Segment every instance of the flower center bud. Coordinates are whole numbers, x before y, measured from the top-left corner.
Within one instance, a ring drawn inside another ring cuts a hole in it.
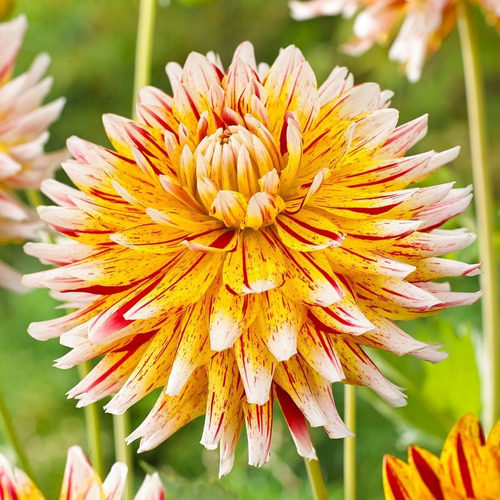
[[[278,178],[276,161],[261,139],[242,126],[232,125],[224,129],[220,128],[213,134],[203,139],[194,152],[199,194],[201,198],[207,199],[206,193],[209,189],[213,194],[210,205],[205,204],[211,215],[221,220],[229,227],[251,227],[255,229],[273,222],[278,213],[284,208],[284,203],[278,195],[279,185],[271,193],[265,188],[269,183],[262,182],[271,175]]]

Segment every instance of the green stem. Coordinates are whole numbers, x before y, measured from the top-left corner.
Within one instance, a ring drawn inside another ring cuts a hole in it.
[[[484,295],[482,302],[483,349],[485,354],[483,378],[483,411],[485,432],[489,432],[500,415],[500,342],[498,327],[499,323],[499,302],[497,275],[497,265],[494,246],[494,212],[492,183],[487,160],[487,139],[483,83],[477,39],[469,7],[463,2],[458,5],[458,21],[463,62],[467,102],[473,178],[475,193],[475,203],[477,216],[479,249],[482,266],[481,285]]]
[[[126,481],[124,490],[122,500],[132,500],[134,488],[133,481],[133,463],[131,449],[126,443],[125,439],[130,432],[130,423],[128,413],[117,415],[113,415],[113,422],[115,446],[115,457],[117,462],[121,462],[126,464],[128,468],[128,473],[126,477]]]
[[[104,465],[101,440],[100,409],[96,402],[84,407],[84,412],[88,444],[90,455],[90,460],[95,471],[102,480],[104,479]],[[82,379],[92,370],[90,362],[86,361],[78,366],[78,371],[80,379]]]
[[[44,204],[43,198],[40,191],[36,189],[28,189],[24,192],[26,192],[26,196],[28,201],[32,208],[36,209],[39,206]]]
[[[323,477],[321,470],[320,464],[318,460],[310,460],[306,458],[304,460],[306,467],[307,472],[313,495],[313,500],[327,500],[328,498],[327,492]]]
[[[344,438],[344,500],[356,500],[356,437],[352,437]],[[356,393],[355,386],[346,384],[344,388],[344,420],[347,427],[355,434],[356,430]]]
[[[0,415],[4,425],[5,432],[11,444],[17,455],[21,467],[26,474],[34,481],[35,481],[34,475],[27,457],[26,453],[25,453],[18,436],[13,423],[12,418],[1,392],[0,393]]]
[[[153,46],[155,17],[157,0],[141,0],[138,23],[136,49],[134,83],[134,99],[133,114],[135,117],[135,104],[139,90],[150,83],[151,65]]]
[[[27,200],[31,207],[35,209],[39,206],[44,205],[44,201],[42,195],[40,191],[36,189],[28,189],[24,192],[26,193]],[[54,243],[54,238],[52,234],[47,230],[43,230],[45,231],[40,231],[39,236],[41,242],[48,243]]]

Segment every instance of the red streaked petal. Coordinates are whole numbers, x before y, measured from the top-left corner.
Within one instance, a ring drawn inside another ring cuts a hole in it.
[[[226,286],[236,293],[259,293],[282,286],[284,278],[284,265],[283,258],[271,234],[265,230],[255,231],[251,229],[246,229],[240,233],[238,246],[235,251],[229,254],[224,263],[223,272],[223,279]]]

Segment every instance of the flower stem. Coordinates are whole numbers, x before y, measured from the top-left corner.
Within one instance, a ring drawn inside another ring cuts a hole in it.
[[[44,204],[43,198],[40,191],[37,189],[27,189],[26,192],[26,196],[29,203],[33,209],[35,209],[39,206]]]
[[[100,478],[104,478],[104,466],[102,450],[100,416],[99,412],[100,410],[96,402],[84,407],[84,412],[88,444],[92,466]],[[78,365],[78,372],[81,381],[91,370],[91,366],[88,361]]]
[[[321,470],[320,464],[318,460],[310,460],[306,458],[304,460],[313,495],[313,500],[327,500],[328,498],[327,492],[323,477]]]
[[[35,479],[28,459],[26,453],[25,453],[18,436],[13,423],[12,418],[2,394],[0,390],[0,412],[1,420],[3,421],[5,433],[17,455],[20,465],[24,472],[34,481]]]
[[[356,437],[352,437],[344,438],[344,500],[356,500]],[[346,384],[344,388],[344,420],[347,427],[354,433],[356,432],[356,393],[355,386]]]
[[[135,104],[139,90],[150,83],[151,66],[154,31],[154,26],[157,0],[141,0],[140,5],[137,34],[134,81],[134,98],[133,115],[135,115]]]
[[[467,102],[473,178],[475,193],[475,202],[477,218],[480,259],[482,263],[481,285],[484,295],[482,303],[483,350],[485,354],[483,378],[483,414],[485,431],[489,432],[500,415],[500,361],[499,303],[496,260],[493,237],[494,231],[494,211],[492,185],[487,158],[487,139],[483,83],[478,46],[470,10],[464,1],[458,4],[458,21],[463,62]]]
[[[133,463],[131,449],[126,443],[125,438],[130,432],[130,426],[129,417],[127,413],[119,415],[114,415],[113,420],[115,447],[115,456],[116,460],[127,465],[128,469],[122,500],[132,500],[134,487],[133,484]]]

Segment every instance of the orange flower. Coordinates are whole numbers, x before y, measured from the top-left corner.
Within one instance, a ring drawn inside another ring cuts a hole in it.
[[[251,465],[260,465],[268,461],[275,396],[280,404],[301,455],[315,458],[304,416],[313,427],[323,426],[332,438],[350,435],[336,411],[331,384],[338,381],[369,386],[392,405],[405,405],[405,396],[379,372],[361,346],[383,349],[436,362],[447,355],[405,334],[392,320],[411,319],[452,306],[473,303],[480,295],[452,293],[446,283],[432,283],[433,278],[474,274],[478,267],[436,257],[466,247],[475,237],[466,231],[436,229],[445,221],[462,212],[471,200],[470,188],[452,190],[452,184],[405,189],[456,157],[459,149],[402,157],[426,133],[426,116],[397,128],[398,112],[387,107],[391,94],[371,83],[355,86],[346,68],[336,68],[319,90],[312,69],[296,47],[285,48],[271,67],[256,64],[251,43],[240,45],[227,72],[213,55],[190,54],[184,68],[173,63],[166,66],[175,92],[172,97],[150,86],[140,92],[136,121],[106,114],[104,123],[115,152],[72,137],[68,144],[75,159],[62,165],[78,189],[47,180],[42,188],[60,207],[42,207],[38,212],[48,225],[75,241],[71,244],[27,244],[26,251],[60,267],[27,276],[24,283],[67,294],[80,308],[66,317],[30,325],[30,334],[39,339],[58,337],[73,350],[56,363],[65,369],[92,358],[105,356],[89,375],[69,393],[85,405],[115,393],[106,411],[120,414],[156,387],[164,387],[152,412],[130,439],[142,438],[140,450],[152,449],[193,418],[206,413],[202,442],[209,450],[221,446],[221,475],[230,471],[241,428],[246,424]]]
[[[74,446],[68,450],[67,460],[60,497],[60,500],[120,500],[124,489],[127,467],[121,463],[114,464],[109,474],[103,483],[95,472],[86,458],[81,448]],[[24,472],[19,469],[12,470],[6,458],[0,454],[0,500],[44,500],[44,496]],[[164,500],[164,490],[157,473],[146,477],[139,491],[134,500]]]
[[[298,20],[325,15],[342,15],[350,17],[360,10],[354,24],[354,40],[344,46],[344,51],[352,55],[359,55],[369,49],[376,43],[386,43],[396,29],[401,25],[389,53],[390,59],[404,64],[407,77],[411,81],[419,80],[426,56],[437,51],[443,40],[449,33],[456,23],[457,11],[460,2],[452,0],[310,0],[305,2],[294,0],[290,2],[293,17]],[[500,0],[470,0],[482,8],[489,22],[500,28]]]
[[[486,500],[494,500],[500,498],[500,421],[492,430],[486,442],[481,425],[475,415],[467,414],[457,422],[446,440],[440,459],[426,450],[415,446],[409,447],[407,464],[392,456],[386,456],[384,460],[383,473],[385,497],[388,500],[460,500],[468,498]]]
[[[39,55],[27,72],[13,79],[11,78],[17,54],[21,45],[27,25],[26,18],[22,15],[12,21],[0,24],[0,244],[34,238],[41,224],[34,212],[20,201],[15,190],[38,189],[42,180],[51,176],[54,170],[67,155],[65,151],[48,154],[44,154],[44,146],[50,136],[46,128],[58,118],[64,104],[64,99],[59,99],[42,107],[41,103],[50,90],[53,80],[49,77],[41,80],[51,59],[45,54]],[[18,273],[0,261],[0,285],[18,291],[22,290]]]

